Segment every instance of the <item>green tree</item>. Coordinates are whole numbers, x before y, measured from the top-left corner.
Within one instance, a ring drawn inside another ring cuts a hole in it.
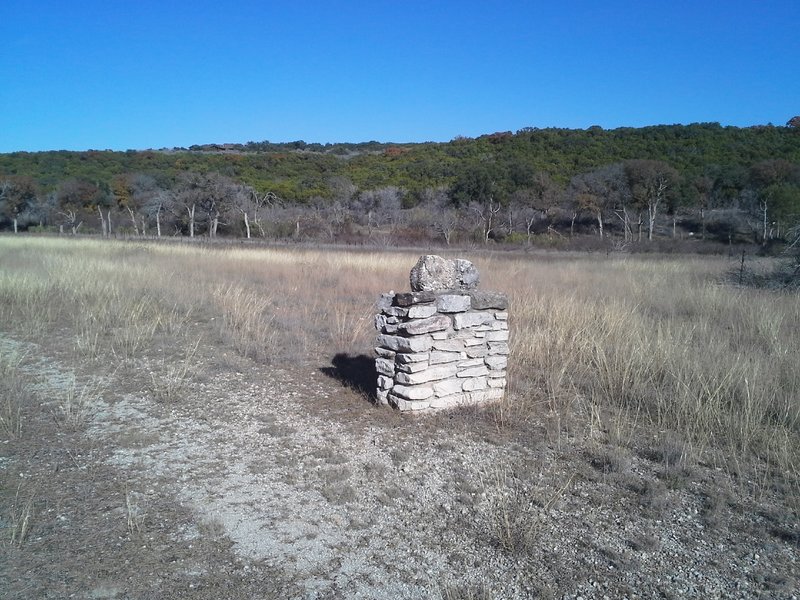
[[[450,194],[452,202],[458,207],[465,207],[476,216],[481,227],[483,243],[487,244],[495,228],[497,216],[501,208],[501,204],[496,196],[498,189],[494,173],[484,165],[474,165],[460,172],[451,189]]]
[[[761,223],[761,239],[762,245],[766,245],[769,239],[772,239],[779,224],[777,215],[782,214],[784,221],[791,208],[794,188],[800,184],[800,165],[791,162],[783,159],[772,159],[759,162],[752,166],[750,173],[750,183],[754,189],[757,202],[757,209]]]
[[[29,176],[19,176],[0,180],[0,218],[11,220],[14,233],[18,233],[20,215],[32,208],[37,197],[38,191],[38,187],[35,181]]]
[[[61,183],[56,190],[56,197],[57,209],[64,219],[62,225],[69,225],[73,235],[77,234],[85,219],[88,215],[93,214],[97,207],[106,204],[108,200],[108,193],[99,186],[80,179],[70,179]]]
[[[678,172],[670,165],[662,161],[637,159],[624,162],[624,167],[633,199],[641,206],[647,208],[648,222],[648,240],[652,241],[654,233],[654,227],[659,210],[662,210],[669,199],[676,191],[679,181]]]

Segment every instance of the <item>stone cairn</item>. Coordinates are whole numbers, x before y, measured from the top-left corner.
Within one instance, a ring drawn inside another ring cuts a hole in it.
[[[421,257],[410,273],[411,293],[385,293],[380,296],[375,324],[378,331],[376,367],[378,378],[377,398],[380,404],[388,404],[402,411],[427,411],[495,401],[503,397],[506,385],[507,357],[509,353],[508,302],[504,294],[477,290],[480,274],[468,260],[449,260],[431,254]]]

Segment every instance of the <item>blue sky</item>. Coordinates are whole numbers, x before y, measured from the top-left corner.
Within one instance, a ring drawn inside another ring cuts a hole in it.
[[[144,149],[207,143],[259,141],[440,141],[526,127],[613,127],[715,121],[728,125],[783,124],[800,110],[800,0],[724,1],[592,1],[530,2],[378,0],[366,1],[248,1],[3,0],[0,4],[0,152],[23,150]]]

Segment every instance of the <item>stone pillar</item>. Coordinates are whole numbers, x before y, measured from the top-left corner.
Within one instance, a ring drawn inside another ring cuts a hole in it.
[[[424,256],[411,271],[412,293],[382,293],[375,321],[378,330],[376,368],[378,375],[377,400],[403,411],[434,410],[500,400],[505,393],[507,361],[509,352],[508,303],[505,295],[497,292],[477,291],[478,273],[469,261],[450,261],[434,256]]]

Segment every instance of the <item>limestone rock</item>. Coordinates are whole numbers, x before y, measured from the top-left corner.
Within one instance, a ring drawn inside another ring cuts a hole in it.
[[[457,279],[456,266],[454,262],[436,255],[423,255],[410,272],[410,283],[412,291],[431,291],[455,289],[457,286]]]
[[[456,272],[457,284],[458,289],[465,290],[472,290],[478,287],[480,279],[479,273],[476,267],[470,261],[462,259],[456,259],[454,262]]]
[[[472,392],[485,389],[489,386],[486,377],[475,377],[477,378],[468,379],[464,381],[463,386],[464,391]]]
[[[415,292],[411,292],[399,293],[394,296],[394,303],[399,307],[406,307],[418,304],[434,302],[437,296],[431,291],[417,291]]]
[[[403,364],[421,362],[427,362],[429,359],[429,353],[425,352],[420,352],[418,353],[402,353],[396,355],[396,362],[399,364]]]
[[[508,360],[506,356],[493,355],[485,358],[485,362],[489,368],[494,370],[501,369],[506,369]]]
[[[408,310],[407,315],[409,319],[414,319],[427,318],[432,316],[436,314],[437,310],[436,306],[429,304],[424,304],[420,305],[411,306]]]
[[[381,311],[390,308],[392,304],[395,293],[393,292],[384,293],[380,294],[379,298],[377,302],[377,308]]]
[[[417,335],[445,330],[451,326],[451,322],[450,318],[444,315],[437,315],[428,318],[410,321],[400,326],[400,329],[410,335]]]
[[[404,385],[415,385],[448,378],[456,375],[457,370],[455,366],[451,364],[435,366],[423,371],[416,373],[406,373],[400,372],[395,375],[395,382]]]
[[[470,308],[470,302],[471,300],[469,295],[445,294],[438,297],[436,301],[436,308],[439,312],[448,313],[455,313],[468,311]]]
[[[393,393],[407,400],[424,400],[430,397],[435,393],[431,386],[415,386],[395,385],[393,388]]]
[[[511,352],[508,344],[504,342],[489,342],[488,345],[490,355],[507,355]]]
[[[427,362],[412,362],[405,364],[396,364],[395,367],[397,372],[414,373],[419,372],[427,369],[429,366]]]
[[[461,378],[474,377],[479,377],[484,376],[489,374],[489,371],[487,367],[482,365],[482,366],[471,367],[458,371],[457,377]]]
[[[454,328],[458,330],[469,327],[475,327],[490,323],[495,320],[493,314],[486,312],[472,312],[468,313],[460,313],[455,315],[454,320]]]
[[[476,310],[495,309],[504,310],[508,307],[508,299],[506,295],[501,293],[485,291],[474,291],[470,293],[471,299],[471,307]]]
[[[430,365],[447,363],[459,361],[462,357],[462,352],[431,351],[430,356]]]
[[[388,335],[379,335],[377,341],[378,345],[385,348],[396,352],[415,353],[426,352],[433,346],[433,339],[429,336],[425,336],[410,338],[406,338],[398,336]]]
[[[376,371],[380,374],[388,376],[393,376],[395,371],[395,364],[393,360],[385,358],[377,358],[375,362]]]
[[[487,332],[485,338],[487,342],[507,342],[509,339],[509,330],[494,330]]]
[[[461,392],[462,390],[462,380],[454,379],[447,379],[434,384],[433,388],[437,397],[445,396]]]

